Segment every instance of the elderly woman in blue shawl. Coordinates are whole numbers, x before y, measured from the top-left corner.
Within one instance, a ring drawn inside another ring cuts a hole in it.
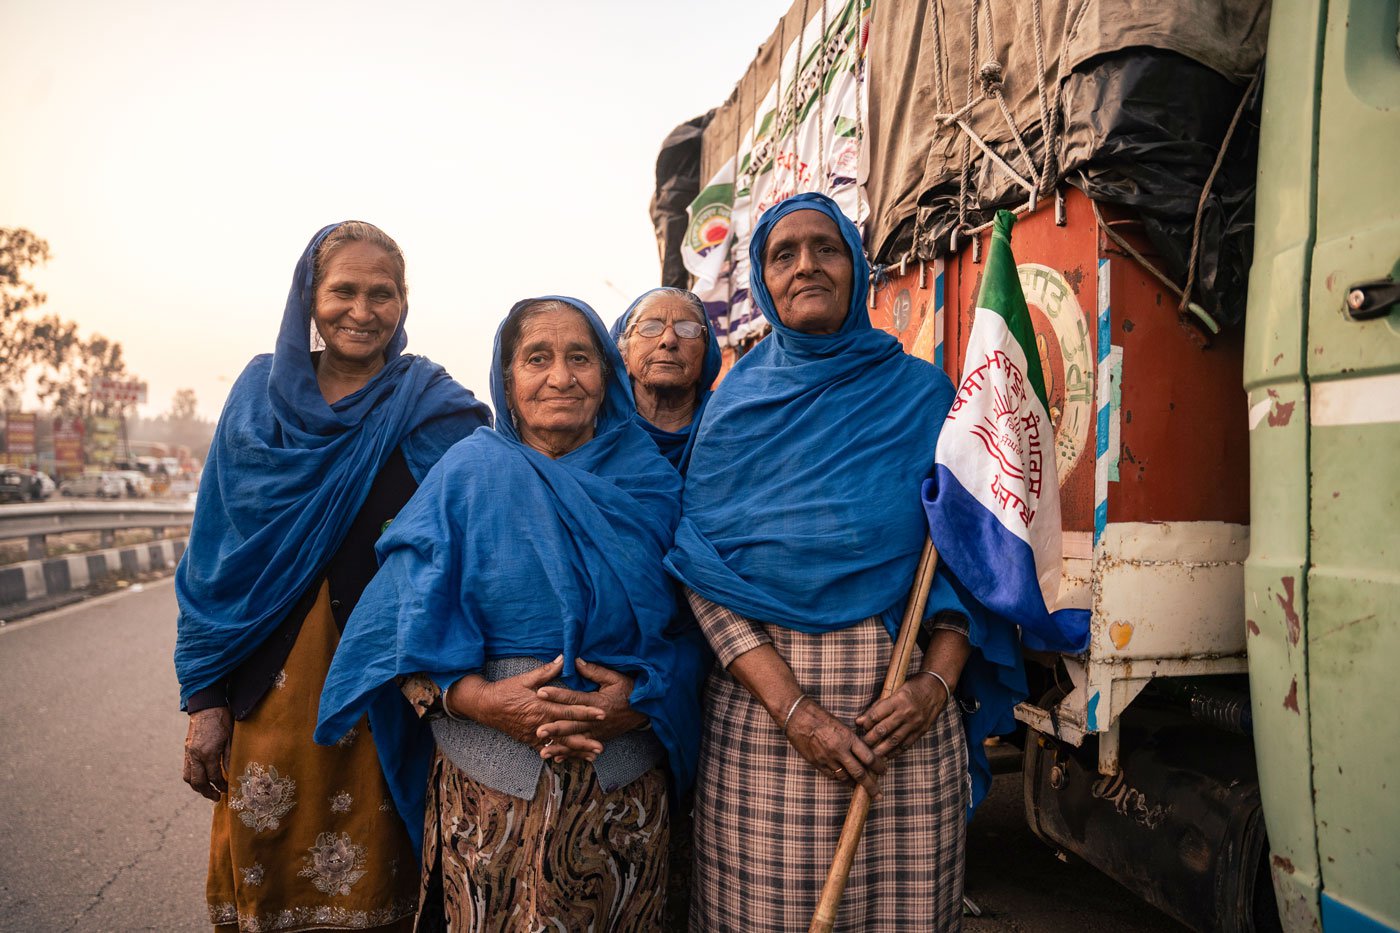
[[[691,916],[692,930],[778,931],[807,923],[815,908],[855,784],[862,784],[876,797],[836,925],[847,931],[956,930],[961,922],[964,821],[969,804],[969,754],[991,727],[1008,727],[1020,662],[1013,631],[993,628],[961,604],[954,581],[940,576],[930,597],[924,651],[895,695],[876,702],[927,529],[919,488],[932,471],[937,435],[955,394],[947,376],[871,326],[866,309],[868,270],[858,232],[828,197],[804,193],[765,212],[750,241],[751,289],[773,332],[735,365],[714,395],[695,443],[684,496],[684,516],[667,565],[681,582],[719,661],[708,685],[695,815],[696,877]],[[965,734],[956,691],[981,703]]]
[[[296,267],[274,353],[254,358],[238,379],[225,405],[203,474],[188,548],[177,570],[178,630],[175,659],[183,706],[190,714],[183,779],[215,803],[207,893],[211,923],[218,929],[398,928],[411,919],[416,900],[414,872],[399,870],[417,862],[411,833],[385,803],[390,791],[363,718],[333,749],[312,743],[313,714],[343,626],[376,568],[373,542],[447,448],[490,420],[487,408],[428,359],[405,354],[407,305],[403,255],[394,241],[372,224],[352,221],[324,228],[312,239]],[[325,348],[311,350],[313,332]]]
[[[722,365],[721,351],[701,300],[692,291],[662,286],[642,293],[614,323],[611,330],[627,369],[637,409],[638,422],[652,438],[662,453],[684,476],[694,435]]]
[[[424,815],[424,784],[411,773],[432,763],[427,791],[420,929],[445,921],[452,930],[643,930],[659,928],[666,878],[669,782],[678,794],[691,783],[698,747],[699,689],[706,649],[697,628],[677,631],[675,590],[661,565],[679,517],[680,478],[637,423],[627,381],[607,330],[587,304],[550,296],[517,303],[498,331],[492,377],[493,398],[502,416],[496,430],[478,432],[451,450],[380,541],[381,569],[351,620],[323,695],[317,740],[335,742],[367,706],[402,705],[401,690],[431,724],[431,742],[404,727],[395,757],[413,763],[395,794],[407,820]]]

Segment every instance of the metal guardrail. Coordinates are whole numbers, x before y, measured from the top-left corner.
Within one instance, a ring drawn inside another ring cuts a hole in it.
[[[45,555],[45,539],[47,535],[80,532],[101,532],[103,546],[110,546],[116,531],[137,528],[150,528],[163,533],[166,528],[190,526],[194,512],[193,502],[184,501],[129,501],[107,502],[86,500],[16,504],[0,506],[0,540],[28,538],[30,559],[42,559]]]

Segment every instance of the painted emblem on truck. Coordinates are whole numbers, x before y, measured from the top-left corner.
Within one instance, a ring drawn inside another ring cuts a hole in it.
[[[1055,428],[1056,469],[1059,482],[1063,484],[1087,446],[1094,397],[1093,370],[1088,338],[1088,321],[1071,285],[1060,271],[1036,263],[1020,263],[1017,268],[1022,289],[1035,327],[1052,423]]]

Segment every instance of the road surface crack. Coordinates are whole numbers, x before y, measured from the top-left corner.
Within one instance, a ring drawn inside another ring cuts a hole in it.
[[[191,797],[174,811],[157,832],[157,838],[155,844],[136,853],[130,861],[118,867],[103,883],[86,906],[75,916],[69,926],[65,928],[64,933],[71,933],[76,930],[85,917],[101,904],[106,891],[124,874],[135,867],[147,856],[161,851],[166,843],[169,832],[189,808],[198,802],[203,798]]]

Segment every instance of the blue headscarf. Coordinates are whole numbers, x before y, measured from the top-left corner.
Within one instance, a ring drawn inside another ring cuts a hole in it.
[[[202,476],[189,543],[177,569],[176,594],[180,612],[175,658],[183,702],[197,691],[221,681],[273,632],[326,567],[364,502],[375,477],[394,450],[400,447],[415,478],[421,479],[449,446],[490,421],[490,410],[437,365],[423,357],[405,355],[407,304],[388,346],[385,365],[363,388],[330,405],[319,390],[310,345],[315,251],[337,224],[323,228],[309,243],[296,266],[274,354],[255,357],[236,381],[223,409]]]
[[[869,270],[858,231],[829,197],[809,192],[789,198],[765,212],[750,241],[751,289],[773,332],[734,366],[713,396],[695,442],[684,494],[684,515],[666,565],[677,578],[698,593],[747,617],[809,633],[831,632],[879,615],[893,636],[901,616],[928,528],[919,489],[933,468],[937,435],[953,401],[954,387],[942,370],[904,352],[896,338],[872,327],[866,306]],[[764,248],[777,222],[797,210],[817,210],[837,224],[854,266],[846,318],[834,334],[807,334],[783,325],[764,279]],[[1014,728],[1000,670],[1005,669],[1010,688],[1023,679],[1014,630],[993,628],[950,578],[940,574],[929,600],[928,617],[950,610],[971,618],[973,644],[994,661],[986,684],[980,672],[964,673],[963,687],[982,693],[977,735],[969,752],[978,757],[987,731]],[[981,788],[991,779],[982,760]]]
[[[659,450],[678,471],[685,474],[694,437],[722,366],[722,352],[715,334],[715,328],[706,320],[705,324],[707,345],[697,385],[697,403],[690,424],[678,431],[668,431],[654,425],[639,413],[636,417],[639,424],[655,442]],[[640,295],[613,324],[609,332],[620,349],[623,336],[634,312],[643,301],[654,294],[670,294],[694,300],[697,307],[703,310],[703,305],[691,292],[673,287],[658,287]]]
[[[691,784],[698,754],[700,689],[706,648],[698,630],[675,631],[675,589],[661,566],[679,515],[680,477],[636,424],[628,380],[605,326],[585,303],[547,295],[578,309],[590,323],[611,368],[593,439],[555,461],[522,442],[509,415],[494,430],[480,430],[449,451],[377,544],[381,568],[353,612],[326,680],[315,739],[328,744],[343,736],[368,705],[377,746],[402,816],[416,840],[421,832],[425,785],[433,746],[431,733],[414,718],[393,680],[400,675],[427,673],[444,689],[493,658],[530,656],[546,663],[563,653],[565,683],[578,690],[595,688],[576,673],[575,660],[581,658],[633,675],[632,706],[649,717],[656,735],[666,747],[677,790]],[[490,382],[497,411],[508,412],[499,330]],[[527,302],[513,307],[508,322]]]

